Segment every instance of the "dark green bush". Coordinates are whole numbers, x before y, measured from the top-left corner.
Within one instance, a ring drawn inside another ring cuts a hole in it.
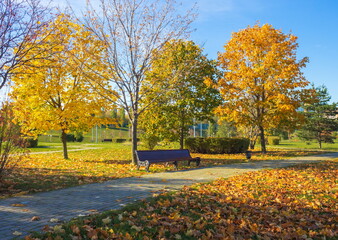
[[[272,139],[272,145],[279,145],[280,141],[279,139]]]
[[[26,147],[29,148],[33,148],[38,146],[38,139],[31,138],[27,138],[26,141]]]
[[[242,153],[247,151],[249,146],[249,139],[243,138],[187,138],[185,142],[185,144],[186,148],[195,153],[217,154],[221,154],[225,153],[229,154],[234,153]]]
[[[82,142],[84,138],[83,133],[81,132],[75,132],[74,134],[74,138],[76,142]]]
[[[112,142],[119,143],[123,143],[127,141],[127,139],[120,138],[119,138],[112,139]]]
[[[66,137],[66,141],[69,142],[75,142],[75,138],[74,134],[67,134]]]

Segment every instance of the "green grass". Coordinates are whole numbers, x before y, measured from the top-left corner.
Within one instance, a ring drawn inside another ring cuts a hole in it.
[[[295,149],[309,149],[314,150],[333,151],[338,151],[338,141],[337,141],[333,144],[327,143],[323,143],[322,145],[322,149],[319,148],[319,144],[318,143],[313,141],[311,142],[304,142],[297,139],[293,139],[289,140],[282,140],[279,145],[276,145],[272,147],[274,147],[278,148]],[[270,145],[268,146],[272,146],[272,145]]]

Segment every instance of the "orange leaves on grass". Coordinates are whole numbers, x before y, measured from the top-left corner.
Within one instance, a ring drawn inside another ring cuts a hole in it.
[[[88,219],[78,221],[68,232],[85,239],[223,239],[321,239],[337,236],[338,230],[336,223],[338,216],[338,208],[337,204],[338,196],[337,185],[338,165],[337,161],[314,164],[302,165],[290,168],[252,172],[226,179],[219,179],[209,184],[197,184],[189,187],[185,187],[180,191],[173,193],[164,193],[153,199],[143,200],[135,206],[129,206],[117,212],[106,213],[101,216],[93,216]],[[54,237],[58,236],[67,237],[54,232]]]

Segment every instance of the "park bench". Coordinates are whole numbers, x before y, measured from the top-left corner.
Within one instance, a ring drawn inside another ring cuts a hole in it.
[[[102,139],[102,142],[112,142],[112,141],[111,137],[110,139]]]
[[[149,168],[151,164],[156,163],[164,163],[162,162],[173,163],[175,166],[176,170],[178,170],[178,161],[188,161],[188,165],[190,165],[190,162],[196,162],[196,166],[199,166],[200,162],[200,157],[192,158],[188,149],[178,149],[176,150],[142,150],[136,151],[137,161],[137,169],[139,169],[141,165],[145,167],[147,172],[149,171]]]

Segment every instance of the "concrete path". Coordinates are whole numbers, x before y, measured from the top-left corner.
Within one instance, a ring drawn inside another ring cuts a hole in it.
[[[169,172],[150,174],[139,177],[124,178],[105,182],[80,186],[48,192],[39,193],[6,199],[0,200],[0,239],[3,240],[11,239],[15,237],[13,233],[25,235],[31,231],[41,231],[44,226],[48,225],[52,226],[71,219],[78,216],[82,216],[113,209],[118,209],[127,204],[151,196],[155,192],[161,190],[177,190],[181,188],[185,185],[189,185],[200,182],[207,182],[222,177],[228,177],[241,174],[250,171],[257,171],[265,169],[284,167],[296,164],[326,160],[334,158],[338,158],[338,152],[308,157],[301,157],[285,160],[252,162],[194,169],[190,170]],[[40,221],[34,221],[30,220],[35,216],[39,217]]]

